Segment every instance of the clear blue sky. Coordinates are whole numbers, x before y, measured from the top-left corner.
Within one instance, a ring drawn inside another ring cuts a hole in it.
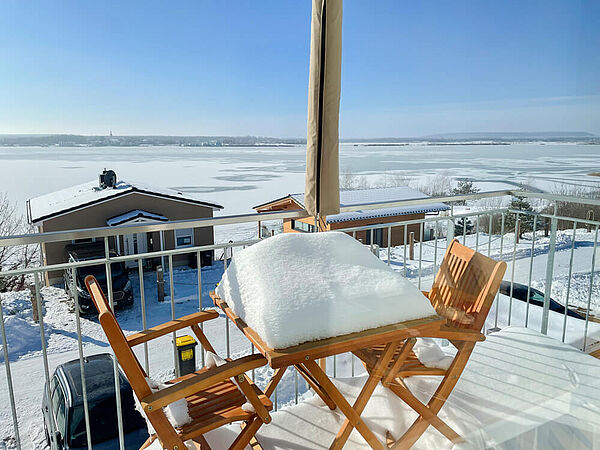
[[[0,133],[49,133],[114,134],[253,135],[305,137],[311,0],[243,1],[41,1],[3,0],[0,4]],[[346,0],[344,5],[341,122],[342,137],[413,136],[447,132],[490,131],[585,131],[600,134],[600,2],[569,0],[376,1]]]

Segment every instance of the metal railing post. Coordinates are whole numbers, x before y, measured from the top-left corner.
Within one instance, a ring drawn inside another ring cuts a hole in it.
[[[21,445],[15,399],[14,394],[14,390],[10,365],[4,318],[2,304],[2,300],[0,297],[0,329],[2,341],[2,346],[4,358],[4,363],[8,388],[9,400],[10,400],[11,412],[16,445],[19,450],[21,449]]]
[[[585,351],[587,342],[587,335],[589,323],[591,302],[592,295],[593,289],[594,275],[596,256],[597,251],[598,237],[599,227],[597,224],[595,227],[595,235],[591,265],[590,276],[590,282],[587,301],[585,321],[582,351]]]
[[[202,303],[202,283],[201,260],[201,251],[197,251],[196,254],[197,276],[198,292],[198,300],[199,302],[198,307],[198,311],[202,311],[204,309]],[[201,364],[203,368],[205,365],[205,350],[201,343],[200,344]],[[202,321],[200,324],[200,328],[203,332],[204,328],[204,324]]]
[[[38,315],[38,321],[40,328],[40,332],[42,348],[42,353],[44,368],[45,383],[48,400],[51,400],[49,365],[47,355],[47,346],[43,316],[43,311],[40,292],[39,281],[39,276],[37,272],[34,273],[35,293]],[[51,444],[57,448],[58,446],[54,432],[56,429],[56,424],[54,420],[54,414],[52,402],[50,402],[49,407],[51,431]]]
[[[169,266],[169,272],[170,294],[171,312],[172,320],[176,320],[175,307],[174,279],[173,268],[173,256],[170,254],[168,258]],[[174,362],[174,371],[176,378],[180,377],[180,374],[178,361],[176,341],[176,333],[174,330],[172,333],[172,342]]]
[[[543,334],[547,334],[548,330],[548,326],[551,292],[554,267],[554,262],[556,246],[557,225],[558,221],[556,217],[552,217],[551,222],[551,229],[549,250],[546,271],[546,278],[544,300],[542,314],[541,330],[539,331]]]
[[[141,312],[142,314],[142,324],[143,330],[147,330],[146,311],[145,296],[144,281],[144,277],[142,263],[142,257],[138,261],[138,273],[140,289]],[[150,376],[149,375],[149,362],[148,343],[144,341],[144,358],[146,375]]]
[[[115,389],[115,395],[117,415],[119,446],[120,450],[125,450],[124,439],[124,433],[121,402],[120,381],[120,373],[114,350],[111,349],[111,352],[113,360],[113,370]],[[110,257],[109,238],[105,236],[104,241],[105,257],[106,261],[105,265],[107,284],[108,296],[110,307],[114,315],[114,301],[112,281],[112,271]]]
[[[78,351],[80,367],[80,373],[82,386],[82,390],[84,409],[84,414],[86,433],[86,438],[88,449],[92,449],[91,433],[87,392],[87,385],[85,375],[85,368],[83,350],[82,337],[81,332],[80,313],[79,298],[77,290],[77,285],[76,270],[74,267],[71,271],[71,284],[70,289],[74,300],[76,319],[76,325],[78,345]]]

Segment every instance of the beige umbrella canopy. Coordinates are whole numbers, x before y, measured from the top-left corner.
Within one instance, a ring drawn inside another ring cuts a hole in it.
[[[342,0],[313,0],[312,11],[308,110],[306,180],[304,203],[308,213],[316,217],[339,213],[339,107],[340,101],[342,34]]]

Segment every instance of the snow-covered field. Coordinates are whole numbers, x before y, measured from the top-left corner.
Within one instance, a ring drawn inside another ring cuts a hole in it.
[[[28,292],[2,293],[2,303],[5,317],[10,357],[22,439],[36,448],[43,447],[43,429],[38,410],[40,406],[44,376],[41,352],[40,327],[32,321]],[[42,288],[44,303],[44,315],[50,372],[58,364],[78,357],[75,316],[72,305],[62,289],[54,287]],[[594,233],[582,229],[577,231],[569,304],[587,306]],[[226,334],[229,333],[230,355],[236,357],[251,352],[250,344],[238,330],[222,317],[204,325],[207,335],[221,356],[227,356]],[[179,316],[198,311],[197,270],[183,268],[174,270],[175,315]],[[558,232],[552,290],[554,299],[564,302],[571,247],[571,231]],[[150,344],[149,359],[150,375],[157,380],[173,377],[173,358],[170,335]],[[155,272],[146,272],[144,282],[148,327],[171,319],[170,297],[163,304],[157,301]],[[85,355],[110,351],[103,332],[96,318],[81,318],[82,337]],[[499,295],[497,326],[502,328],[508,325],[509,307],[511,311],[511,325],[525,326],[526,306],[523,302]],[[119,321],[126,334],[142,329],[141,305],[137,272],[130,275],[135,294],[134,307],[118,312]],[[541,231],[536,237],[531,279],[534,287],[544,288],[549,243]],[[514,269],[514,281],[528,284],[532,234],[525,234],[516,247]],[[296,384],[296,372],[288,371],[277,392],[279,406],[294,404],[296,388],[300,399],[311,395],[302,379]],[[415,256],[422,254],[420,287],[427,289],[431,284],[435,269],[435,241],[429,241],[415,247]],[[348,355],[342,355],[328,361],[328,372],[339,377],[362,373],[362,366]],[[208,294],[220,279],[223,269],[222,262],[215,262],[214,266],[202,269],[202,307],[212,306]],[[568,317],[565,342],[580,348],[583,342],[584,321]],[[500,236],[490,236],[480,232],[478,250],[500,259]],[[12,424],[9,407],[0,409],[0,441],[11,444]],[[505,279],[510,280],[513,269],[514,235],[506,234],[503,240],[502,259],[509,263]],[[550,311],[549,336],[562,339],[563,316]],[[391,266],[404,274],[404,247],[391,248]],[[600,275],[595,275],[591,300],[592,312],[600,313]],[[529,306],[528,327],[539,331],[541,322],[541,308]],[[406,261],[406,277],[419,285],[419,262]],[[587,345],[600,342],[600,324],[589,323]],[[255,371],[255,376],[259,385],[264,386],[271,373],[266,367]],[[437,243],[437,265],[441,263],[447,242],[440,238]],[[486,329],[496,326],[496,307],[494,306],[486,324]],[[7,389],[1,389],[0,400],[4,405],[8,405]],[[476,236],[468,234],[466,244],[474,248],[477,240]],[[0,369],[0,386],[6,386],[5,371]],[[387,249],[380,249],[380,258],[387,262]],[[144,361],[143,348],[138,348],[139,361]],[[168,275],[165,291],[169,292]]]

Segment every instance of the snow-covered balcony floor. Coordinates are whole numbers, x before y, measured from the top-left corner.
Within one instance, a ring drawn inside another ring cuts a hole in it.
[[[458,445],[454,448],[483,449],[489,448],[540,449],[557,448],[580,449],[600,448],[600,361],[554,339],[525,328],[510,327],[488,336],[486,341],[477,345],[466,369],[439,416],[466,439],[466,443]],[[328,449],[344,418],[340,412],[329,410],[318,397],[314,396],[297,404],[272,413],[273,423],[262,427],[256,437],[265,450],[320,449]],[[388,431],[397,439],[416,418],[416,414],[390,391],[379,385],[362,416],[383,443]],[[409,378],[406,383],[421,401],[428,401],[439,381],[438,377]],[[430,426],[414,448],[425,449],[452,448],[452,444]],[[367,377],[335,379],[336,384],[349,400],[355,399]],[[214,448],[226,448],[238,432],[238,427],[214,431],[206,437]],[[345,448],[369,448],[361,437],[355,430]]]

